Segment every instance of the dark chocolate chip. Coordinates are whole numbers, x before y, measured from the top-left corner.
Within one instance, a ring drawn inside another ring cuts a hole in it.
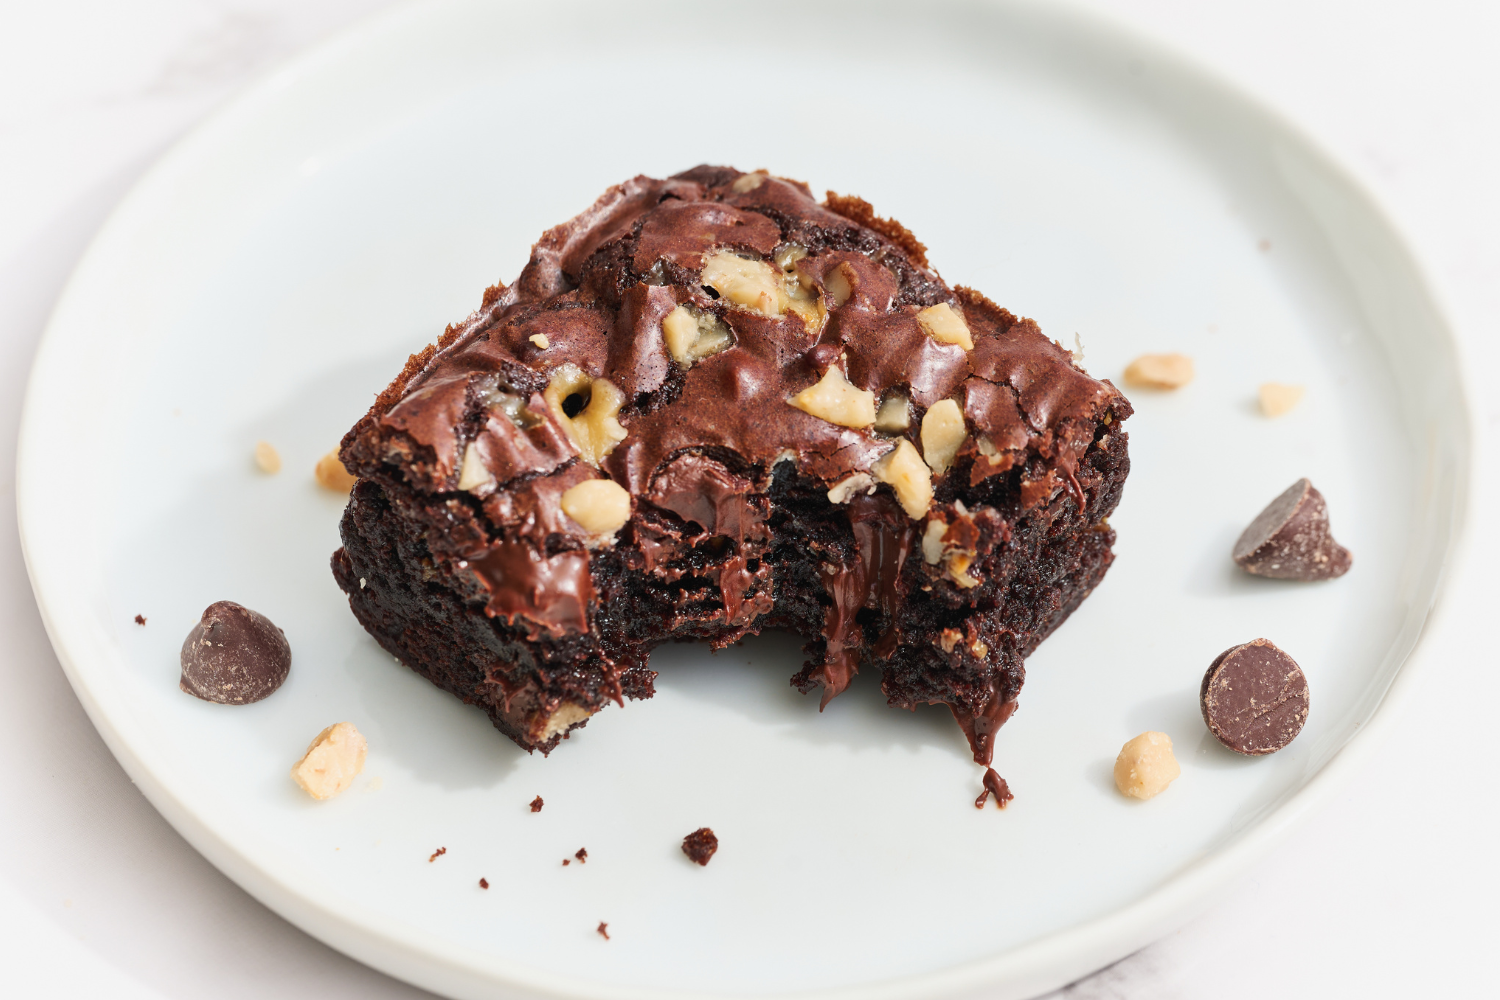
[[[1269,504],[1241,534],[1233,549],[1233,560],[1250,574],[1274,578],[1312,581],[1339,577],[1350,569],[1352,555],[1331,537],[1326,502],[1307,478],[1299,480]]]
[[[1227,748],[1241,754],[1253,756],[1270,754],[1285,747],[1298,735],[1306,721],[1309,709],[1309,693],[1305,674],[1290,656],[1262,637],[1227,650],[1214,660],[1205,674],[1200,689],[1200,706],[1204,720],[1213,735]]]
[[[181,652],[181,689],[201,699],[222,704],[248,704],[264,699],[276,691],[288,676],[292,653],[283,632],[264,616],[233,602],[221,601],[209,606],[184,642]]]
[[[701,866],[705,866],[716,852],[718,847],[718,839],[710,828],[704,827],[696,830],[685,837],[682,843],[682,850],[691,861]]]

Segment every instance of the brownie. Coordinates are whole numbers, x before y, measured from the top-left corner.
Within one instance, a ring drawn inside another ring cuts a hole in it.
[[[480,310],[412,358],[341,443],[341,461],[356,476],[332,569],[360,623],[401,662],[488,715],[520,747],[548,752],[610,702],[652,697],[651,649],[666,641],[703,641],[720,648],[771,627],[804,636],[807,660],[790,682],[828,704],[862,667],[878,668],[891,706],[948,705],[981,763],[989,764],[995,732],[1014,710],[1027,656],[1094,590],[1113,560],[1109,522],[1130,467],[1122,424],[1132,408],[1115,386],[1085,375],[1068,351],[975,290],[943,283],[912,234],[859,199],[831,194],[820,204],[801,182],[705,165],[663,180],[639,177],[609,190],[585,213],[543,234],[516,283],[486,289]]]

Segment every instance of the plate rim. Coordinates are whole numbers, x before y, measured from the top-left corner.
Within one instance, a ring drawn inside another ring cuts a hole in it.
[[[846,986],[786,992],[783,996],[814,998],[957,996],[983,989],[991,997],[1030,997],[1112,962],[1171,930],[1209,902],[1210,890],[1235,878],[1281,843],[1306,816],[1331,797],[1390,734],[1426,669],[1433,635],[1449,627],[1450,586],[1468,558],[1477,486],[1475,397],[1446,289],[1426,263],[1411,236],[1360,173],[1297,122],[1192,53],[1086,1],[982,0],[984,8],[1007,8],[1070,34],[1106,41],[1118,50],[1146,54],[1173,77],[1235,104],[1286,139],[1352,196],[1359,209],[1384,230],[1436,321],[1433,333],[1451,352],[1464,440],[1457,452],[1446,548],[1419,631],[1368,717],[1301,787],[1215,848],[1145,893],[1100,915],[992,955],[933,971]],[[27,572],[49,640],[77,697],[111,752],[153,806],[205,858],[264,905],[315,938],[381,971],[413,984],[457,996],[520,996],[643,998],[706,995],[702,992],[613,985],[481,955],[431,935],[339,909],[266,869],[196,815],[152,770],[150,751],[127,738],[103,709],[44,595],[47,583],[32,551],[39,509],[47,500],[36,439],[43,384],[58,360],[48,348],[58,340],[69,302],[84,295],[91,268],[132,224],[150,194],[219,135],[254,115],[258,104],[409,18],[429,17],[463,0],[408,0],[368,16],[261,73],[223,101],[159,155],[110,213],[76,263],[48,318],[28,377],[18,437],[15,492],[20,540]]]

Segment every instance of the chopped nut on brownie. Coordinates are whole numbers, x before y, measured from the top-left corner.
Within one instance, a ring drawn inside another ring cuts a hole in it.
[[[789,399],[790,405],[828,422],[851,428],[862,428],[872,426],[877,418],[873,392],[859,389],[850,384],[837,364],[832,364],[818,382]]]

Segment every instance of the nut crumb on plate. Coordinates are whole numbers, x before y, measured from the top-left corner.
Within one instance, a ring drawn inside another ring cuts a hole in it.
[[[265,474],[274,474],[280,471],[282,464],[280,456],[275,447],[265,441],[258,441],[254,449],[254,456],[257,467]]]
[[[340,722],[326,728],[314,739],[303,756],[292,768],[291,776],[314,799],[325,800],[346,790],[363,768],[367,752],[367,742],[352,723]]]
[[[1128,797],[1145,800],[1159,794],[1182,773],[1172,751],[1172,741],[1166,733],[1148,731],[1130,740],[1122,747],[1114,766],[1114,778],[1118,790]]]
[[[1148,354],[1137,357],[1125,370],[1124,379],[1127,384],[1138,387],[1161,389],[1177,389],[1188,384],[1194,378],[1194,366],[1191,358],[1185,355],[1173,353],[1169,354]]]
[[[1265,416],[1274,418],[1286,414],[1296,407],[1303,397],[1306,390],[1304,386],[1268,382],[1260,385],[1258,390],[1260,407]]]
[[[357,477],[348,472],[339,457],[338,449],[336,448],[320,458],[315,467],[315,477],[320,486],[334,492],[346,494],[350,492],[357,481]]]

